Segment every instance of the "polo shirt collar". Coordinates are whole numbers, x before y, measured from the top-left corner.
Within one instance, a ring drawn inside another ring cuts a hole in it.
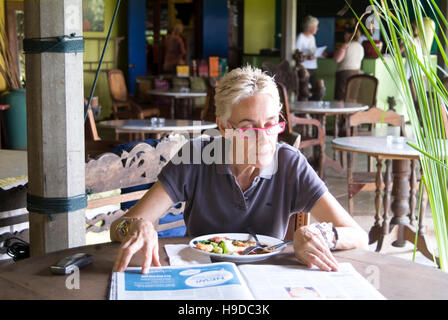
[[[271,179],[273,175],[277,172],[278,166],[278,144],[276,150],[276,151],[269,165],[265,167],[260,170],[259,177],[267,179]],[[232,173],[228,164],[223,163],[221,164],[216,164],[216,169],[218,174],[227,174],[232,175]]]

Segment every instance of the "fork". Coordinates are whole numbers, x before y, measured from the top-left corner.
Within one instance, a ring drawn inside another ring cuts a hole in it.
[[[250,235],[255,239],[256,243],[257,246],[262,248],[266,247],[266,245],[262,245],[259,240],[256,234],[252,229],[252,228],[248,227],[250,228],[247,229]]]
[[[246,255],[257,249],[271,250],[273,249],[275,250],[287,245],[288,244],[293,242],[292,240],[288,240],[271,246],[265,247],[267,246],[262,247],[257,245],[248,247],[240,254],[242,255]]]

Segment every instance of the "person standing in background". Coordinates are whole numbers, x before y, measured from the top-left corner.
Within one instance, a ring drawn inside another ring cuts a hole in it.
[[[310,76],[309,80],[311,87],[311,92],[314,92],[316,87],[316,82],[317,58],[315,55],[317,49],[316,44],[316,40],[314,35],[317,33],[319,23],[318,19],[312,16],[308,15],[304,19],[302,26],[302,31],[299,35],[296,42],[296,49],[300,51],[304,54],[304,60],[302,64],[308,71]]]
[[[163,70],[168,73],[176,73],[176,66],[179,65],[185,64],[186,48],[182,37],[183,29],[183,24],[176,24],[170,34],[168,34],[165,40],[165,52]]]
[[[343,101],[345,97],[346,84],[349,77],[360,73],[361,64],[364,57],[364,48],[358,41],[360,35],[360,31],[353,28],[346,28],[344,35],[344,44],[336,52],[333,58],[338,64],[337,71],[335,77],[335,100],[339,101]]]

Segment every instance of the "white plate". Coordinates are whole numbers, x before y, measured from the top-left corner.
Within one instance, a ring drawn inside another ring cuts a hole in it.
[[[212,234],[200,236],[193,239],[189,242],[190,247],[199,253],[209,256],[215,260],[233,262],[242,263],[247,262],[251,262],[263,260],[281,253],[286,246],[281,249],[277,250],[273,252],[260,254],[242,255],[238,255],[222,254],[212,253],[197,249],[194,242],[197,241],[207,240],[214,237],[226,237],[233,240],[240,240],[244,241],[251,240],[255,241],[250,234],[244,233],[219,233],[217,234]],[[281,240],[273,237],[261,235],[256,234],[261,243],[269,246],[284,242]]]

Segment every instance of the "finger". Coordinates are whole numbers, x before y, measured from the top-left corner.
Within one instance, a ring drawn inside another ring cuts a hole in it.
[[[157,242],[154,247],[153,254],[153,259],[152,259],[154,266],[158,267],[162,266],[161,265],[159,257],[159,247]]]
[[[137,239],[135,239],[135,241],[130,244],[124,249],[123,250],[123,254],[119,263],[119,267],[118,268],[119,272],[124,272],[128,266],[131,260],[134,255],[141,247],[141,240]]]
[[[318,238],[320,241],[321,246],[319,247],[323,249],[321,249],[326,255],[333,263],[336,267],[338,267],[338,263],[328,246],[321,233],[319,233],[318,236]]]
[[[156,247],[155,245],[145,244],[144,248],[143,249],[143,258],[142,273],[146,274],[147,273],[149,272],[149,269],[152,263],[156,266],[160,266],[160,264],[158,261],[158,251],[156,256],[154,255],[154,251]]]
[[[338,265],[336,264],[331,260],[328,257],[325,253],[323,253],[316,248],[316,250],[312,252],[315,255],[332,270],[328,270],[330,271],[338,271]]]
[[[311,263],[316,266],[321,270],[329,272],[330,270],[331,272],[331,268],[325,263],[315,254],[311,252],[307,252],[307,262]]]
[[[114,262],[113,271],[116,272],[120,272],[118,271],[120,264],[120,263],[123,257],[124,251],[124,249],[128,247],[132,240],[130,237],[129,239],[125,239],[121,245],[120,246],[116,257]]]
[[[151,251],[150,247],[146,244],[142,249],[143,255],[142,274],[147,274],[151,265],[152,254]]]
[[[326,245],[321,243],[323,242],[316,239],[313,239],[312,243],[310,243],[310,246],[313,247],[313,254],[317,255],[317,256],[329,266],[330,266],[332,270],[337,271],[338,269],[338,265],[331,253],[331,252]]]

